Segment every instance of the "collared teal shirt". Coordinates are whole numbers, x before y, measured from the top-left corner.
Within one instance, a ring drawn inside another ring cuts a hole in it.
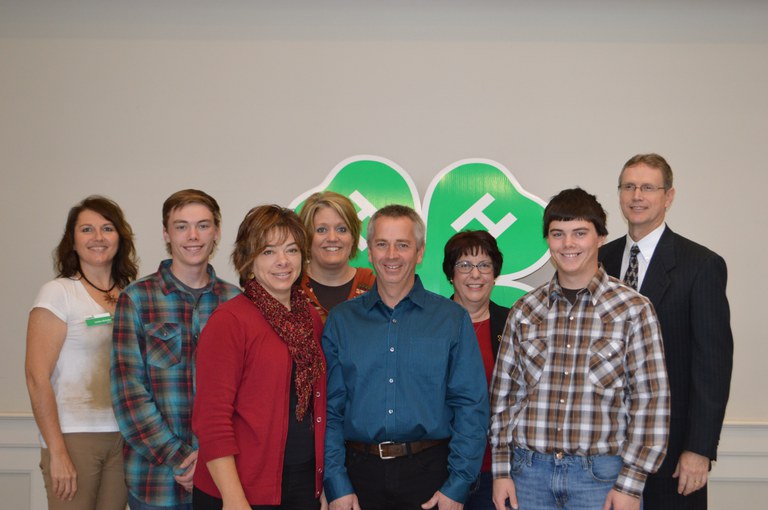
[[[486,378],[479,348],[469,316],[460,305],[424,289],[417,275],[413,289],[393,309],[384,304],[378,293],[378,284],[368,293],[338,305],[331,310],[323,333],[323,345],[328,365],[328,387],[324,485],[328,502],[355,491],[345,468],[345,440],[375,443],[386,441],[404,442],[449,438],[448,477],[440,490],[447,497],[463,503],[467,497],[470,485],[478,475],[485,449],[489,414]]]

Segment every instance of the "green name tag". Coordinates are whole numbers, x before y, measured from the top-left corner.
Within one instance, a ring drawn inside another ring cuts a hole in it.
[[[88,327],[108,324],[112,324],[112,317],[110,313],[105,313],[97,315],[85,318],[85,322]]]

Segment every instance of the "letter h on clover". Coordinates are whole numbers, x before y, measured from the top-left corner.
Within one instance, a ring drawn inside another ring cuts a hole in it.
[[[518,280],[534,272],[547,262],[549,256],[547,246],[541,235],[544,201],[522,188],[509,170],[499,163],[484,159],[461,160],[441,170],[429,184],[422,208],[413,180],[400,166],[389,160],[374,156],[354,156],[339,163],[320,184],[297,197],[289,206],[299,211],[308,196],[317,191],[331,190],[349,197],[358,210],[358,216],[363,222],[358,254],[352,264],[356,266],[369,266],[365,236],[368,220],[378,208],[388,204],[397,203],[410,206],[422,215],[427,228],[424,260],[417,270],[424,284],[428,289],[446,296],[452,294],[452,288],[442,272],[443,248],[448,239],[457,232],[465,229],[486,230],[495,237],[504,256],[504,263],[492,297],[498,303],[509,306],[531,288]]]

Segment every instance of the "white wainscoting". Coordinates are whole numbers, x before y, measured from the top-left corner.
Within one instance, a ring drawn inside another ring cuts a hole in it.
[[[0,489],[0,507],[15,510],[43,510],[47,509],[47,503],[43,481],[39,467],[40,453],[37,427],[31,414],[2,413],[0,417]]]
[[[731,421],[724,425],[718,457],[718,461],[711,474],[710,491],[710,508],[714,510],[752,509],[765,508],[768,500],[768,422],[739,422]],[[11,510],[45,510],[47,505],[42,477],[39,468],[39,448],[36,425],[30,413],[2,413],[0,417],[0,508]]]

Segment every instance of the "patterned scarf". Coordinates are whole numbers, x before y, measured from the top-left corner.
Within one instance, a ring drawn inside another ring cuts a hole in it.
[[[291,311],[279,302],[253,278],[245,284],[244,293],[256,306],[281,339],[286,343],[291,357],[296,366],[295,384],[298,400],[295,413],[298,421],[302,421],[308,409],[313,387],[318,378],[324,374],[324,368],[319,347],[314,340],[313,322],[306,296],[302,290],[296,286],[292,286],[290,298]]]

